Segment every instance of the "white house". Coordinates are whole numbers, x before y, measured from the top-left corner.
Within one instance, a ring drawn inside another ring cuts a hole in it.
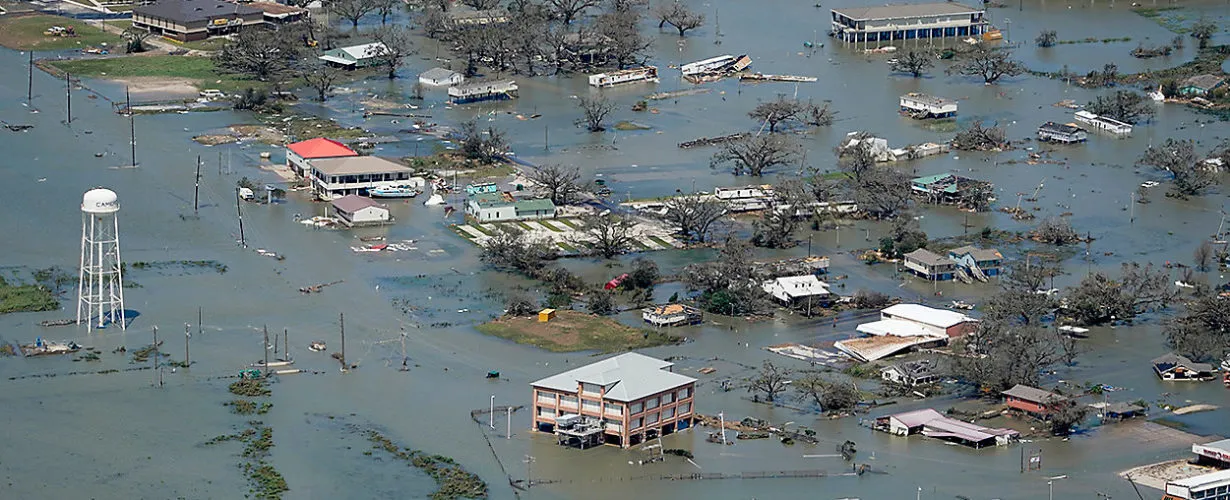
[[[327,200],[351,194],[364,194],[370,188],[406,185],[410,181],[413,169],[396,162],[373,156],[355,156],[351,157],[325,158],[309,160],[309,170],[306,175],[318,197]]]
[[[463,74],[454,71],[442,68],[436,67],[421,73],[418,78],[419,82],[424,85],[435,86],[450,86],[462,84],[464,80]]]
[[[972,332],[976,326],[977,320],[959,312],[933,308],[917,304],[898,304],[881,310],[881,320],[859,325],[856,331],[873,336],[891,335],[900,337],[927,336],[946,338],[957,337]]]
[[[787,305],[797,304],[801,301],[814,300],[818,304],[828,300],[830,293],[828,285],[820,280],[814,275],[806,275],[781,277],[768,281],[763,282],[762,287],[765,292],[771,295],[778,301]]]
[[[360,68],[373,66],[380,63],[378,57],[388,50],[382,42],[374,42],[365,44],[339,48],[327,51],[317,58],[333,65],[348,69]]]
[[[392,220],[389,210],[382,205],[369,198],[351,194],[331,201],[334,214],[344,223],[349,226],[367,225],[388,223]]]
[[[916,118],[945,118],[952,117],[957,114],[958,106],[956,102],[947,99],[919,93],[909,93],[899,97],[900,111]]]
[[[1074,117],[1075,121],[1087,124],[1093,129],[1105,131],[1113,134],[1122,135],[1130,134],[1132,131],[1132,125],[1107,117],[1097,115],[1093,113],[1081,110],[1074,113]]]

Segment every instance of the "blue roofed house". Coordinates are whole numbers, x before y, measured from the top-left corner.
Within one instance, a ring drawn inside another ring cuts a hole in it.
[[[993,191],[993,185],[987,182],[946,173],[915,178],[911,182],[911,191],[929,203],[947,205],[954,205],[960,208],[973,209],[980,211],[985,210]]]
[[[975,278],[985,282],[985,277],[999,275],[1002,268],[1003,255],[997,249],[984,249],[966,245],[948,251],[948,258],[955,262],[957,266]]]
[[[495,222],[521,220],[551,218],[556,217],[556,207],[550,199],[535,199],[513,198],[502,193],[479,193],[469,197],[466,203],[466,215],[478,222]]]

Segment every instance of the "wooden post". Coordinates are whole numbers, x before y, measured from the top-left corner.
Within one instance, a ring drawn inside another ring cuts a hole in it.
[[[341,341],[341,359],[343,373],[347,369],[347,365],[345,353],[345,340],[344,317],[344,313],[339,313],[339,322]]]
[[[194,194],[194,215],[199,215],[199,186],[201,175],[200,176],[201,162],[201,158],[199,154],[197,159],[195,179]]]
[[[204,333],[203,332],[203,327],[202,323],[203,309],[201,306],[198,306],[198,334]]]
[[[288,329],[284,327],[284,332],[283,353],[285,361],[291,361],[291,358],[289,354],[288,333]]]

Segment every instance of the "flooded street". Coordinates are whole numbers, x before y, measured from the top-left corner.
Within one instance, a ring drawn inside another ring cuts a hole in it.
[[[845,316],[835,330],[829,321],[788,317],[756,322],[725,318],[678,332],[693,342],[645,351],[655,357],[677,356],[675,371],[698,377],[697,411],[816,428],[821,444],[786,447],[771,438],[722,447],[704,441],[704,428],[665,437],[663,446],[692,450],[695,465],[679,460],[640,466],[638,452],[610,447],[581,451],[559,447],[552,436],[529,433],[530,409],[511,414],[512,439],[505,438],[505,415],[496,415],[494,429],[469,419],[470,410],[530,403],[529,382],[593,360],[588,353],[555,354],[480,334],[473,327],[503,312],[502,291],[536,283],[483,268],[477,249],[447,228],[461,218],[415,200],[389,203],[396,225],[335,233],[295,223],[323,209],[295,192],[283,203],[242,205],[247,250],[240,247],[233,186],[241,177],[276,183],[277,175],[259,168],[261,151],[282,163],[283,149],[253,143],[204,148],[191,137],[255,118],[231,111],[136,116],[138,168],[128,169],[128,121],[107,102],[123,100],[123,88],[100,80],[72,92],[73,123],[66,127],[63,82],[36,70],[33,115],[25,105],[25,53],[0,48],[0,118],[35,126],[24,134],[0,130],[0,197],[12,206],[0,222],[2,266],[19,274],[56,265],[75,273],[79,257],[81,192],[100,185],[117,191],[124,261],[218,261],[226,273],[193,269],[131,269],[124,278],[139,285],[124,292],[128,308],[139,313],[128,329],[40,328],[42,320],[72,317],[75,290],[65,293],[61,311],[0,315],[0,341],[27,343],[40,336],[99,348],[100,362],[72,362],[68,357],[0,359],[0,426],[5,430],[0,476],[11,498],[236,498],[250,487],[237,467],[239,446],[202,444],[243,425],[225,406],[227,383],[262,354],[262,327],[289,334],[296,367],[319,373],[277,377],[265,423],[274,429],[273,462],[291,487],[285,498],[425,498],[434,488],[432,477],[376,454],[356,428],[377,428],[404,446],[452,457],[488,482],[492,499],[515,497],[506,477],[524,478],[530,455],[533,479],[555,481],[519,494],[525,498],[708,498],[1045,499],[1048,476],[1068,475],[1054,484],[1055,498],[1135,498],[1131,485],[1114,474],[1128,467],[1190,455],[1190,441],[1145,439],[1128,424],[1003,448],[975,450],[920,438],[901,439],[860,426],[857,417],[830,421],[809,413],[751,403],[743,390],[721,392],[718,379],[746,377],[764,359],[805,366],[761,349],[769,344],[847,338],[859,320]],[[836,171],[833,148],[848,131],[872,131],[894,145],[949,140],[955,131],[935,131],[897,113],[897,96],[916,91],[960,100],[959,124],[998,121],[1013,140],[1031,137],[1043,121],[1070,121],[1072,110],[1053,106],[1058,100],[1090,101],[1100,93],[1037,77],[1017,77],[993,86],[936,71],[921,80],[889,74],[885,56],[864,56],[827,37],[829,9],[856,3],[844,0],[832,4],[715,2],[704,6],[707,17],[721,19],[720,46],[711,21],[681,43],[664,30],[655,43],[662,82],[606,91],[620,105],[610,118],[649,125],[651,130],[589,134],[572,122],[581,116],[573,97],[595,93],[582,76],[519,78],[519,100],[445,108],[443,91],[434,91],[421,106],[434,122],[450,125],[474,116],[505,131],[519,159],[580,166],[586,179],[602,177],[618,197],[645,198],[757,182],[708,167],[713,148],[678,149],[677,142],[756,129],[747,113],[758,101],[796,93],[795,84],[724,81],[703,85],[712,92],[649,103],[658,113],[633,113],[628,107],[648,93],[689,88],[669,66],[726,53],[749,53],[756,72],[818,76],[819,82],[798,84],[798,98],[832,102],[838,122],[804,136],[806,167]],[[995,183],[999,206],[1009,206],[1041,184],[1035,221],[1018,222],[999,211],[968,215],[972,232],[986,226],[1025,232],[1044,217],[1070,212],[1073,228],[1094,238],[1091,255],[1068,258],[1056,287],[1075,285],[1089,270],[1116,269],[1123,262],[1189,261],[1196,244],[1216,232],[1227,202],[1225,189],[1191,200],[1168,199],[1160,186],[1129,214],[1130,196],[1142,182],[1163,176],[1133,164],[1146,147],[1171,137],[1194,138],[1203,152],[1230,135],[1228,125],[1171,103],[1126,140],[1092,133],[1087,144],[1055,147],[1051,156],[1068,164],[1024,164],[1028,151],[947,154],[893,166],[922,175],[953,171]],[[1066,65],[1080,75],[1114,61],[1123,73],[1176,65],[1195,56],[1193,44],[1169,57],[1138,61],[1127,53],[1138,44],[1166,44],[1174,34],[1121,5],[1036,1],[988,11],[996,25],[1011,17],[1010,40],[1025,42],[1015,53],[1030,69],[1054,71]],[[1114,399],[1206,403],[1224,408],[1172,418],[1198,436],[1230,433],[1230,393],[1219,384],[1162,384],[1150,371],[1149,360],[1165,352],[1161,315],[1146,315],[1131,326],[1092,329],[1078,362],[1046,379],[1121,386]],[[866,288],[938,304],[931,283],[894,279],[891,265],[865,266],[847,251],[873,246],[888,226],[858,220],[837,231],[802,231],[796,237],[812,240],[813,253],[833,255],[833,273],[849,275],[843,294]],[[323,105],[302,100],[301,108],[386,134],[407,126],[389,117],[363,118],[361,101],[372,95],[404,104],[414,75],[431,67],[432,42],[423,41],[398,81],[358,81]],[[157,375],[111,350],[149,345],[155,324],[169,356],[182,360],[185,322],[190,323],[192,367],[164,373],[165,387],[155,387]],[[672,474],[820,470],[835,478],[665,481],[652,478]],[[921,225],[931,238],[960,235],[966,213],[925,206]],[[347,357],[360,367],[344,375],[326,353],[307,352],[308,341],[323,340],[335,351],[344,312]],[[437,141],[404,135],[373,153],[392,157],[430,153]],[[1033,47],[1032,39],[1044,26],[1065,39],[1132,36],[1128,42]],[[410,251],[368,254],[351,251],[366,234],[413,241]],[[706,249],[650,254],[666,274],[712,254]],[[834,449],[847,439],[858,443],[858,460],[888,474],[852,475]],[[963,297],[981,303],[996,287],[943,282],[943,301]],[[589,259],[563,263],[594,283],[619,270]],[[1020,473],[1022,447],[1043,450],[1042,472]],[[954,406],[956,397],[893,405],[886,412]],[[198,154],[203,160],[199,217],[192,216],[193,180]],[[319,293],[301,294],[298,287],[340,281]],[[805,255],[807,245],[757,256]],[[402,331],[411,369],[400,373]],[[1223,2],[1192,8],[1226,16]],[[655,291],[661,301],[680,288],[669,284]],[[618,319],[638,326],[640,312],[626,312]],[[1022,257],[1017,246],[1002,248],[1011,260]],[[719,368],[713,376],[695,374],[704,365]],[[814,38],[824,45],[813,52],[802,44]],[[255,249],[277,252],[285,261],[259,255]],[[798,165],[776,175],[797,176]]]

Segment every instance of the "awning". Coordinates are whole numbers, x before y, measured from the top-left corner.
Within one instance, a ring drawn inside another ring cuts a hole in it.
[[[336,56],[328,55],[323,55],[318,57],[319,59],[324,61],[348,66],[355,65],[356,62],[341,58]]]

